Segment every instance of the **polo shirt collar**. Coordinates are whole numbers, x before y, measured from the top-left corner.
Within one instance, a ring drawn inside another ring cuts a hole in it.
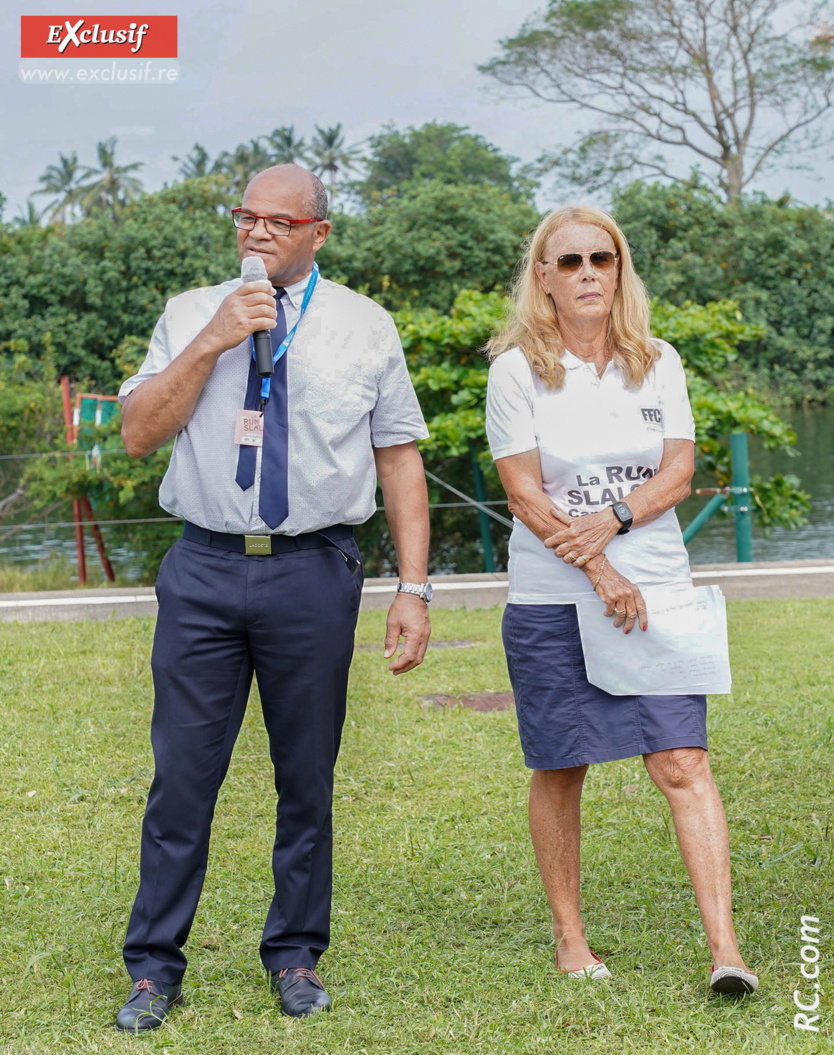
[[[564,366],[566,370],[573,370],[580,369],[588,365],[588,363],[578,357],[568,349],[565,348],[562,360]]]
[[[566,371],[572,371],[579,370],[583,368],[590,369],[596,378],[601,381],[619,371],[619,367],[613,359],[607,364],[602,376],[597,375],[595,367],[590,363],[580,358],[566,348],[562,357],[562,361]]]

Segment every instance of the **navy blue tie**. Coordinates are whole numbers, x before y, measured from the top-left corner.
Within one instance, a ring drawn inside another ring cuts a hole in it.
[[[271,381],[270,396],[264,412],[264,435],[262,451],[259,515],[270,528],[275,528],[288,517],[288,422],[287,399],[287,354],[275,364],[275,371]],[[235,481],[244,491],[254,484],[256,463],[256,447],[241,445]],[[260,407],[261,379],[258,375],[254,360],[250,355],[247,389],[244,409],[253,410]],[[281,298],[285,291],[279,287],[276,291],[277,325],[270,332],[273,355],[288,333]]]

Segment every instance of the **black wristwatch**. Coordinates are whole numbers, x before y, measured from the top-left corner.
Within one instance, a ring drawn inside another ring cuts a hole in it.
[[[623,500],[612,504],[612,509],[621,526],[617,534],[621,535],[628,533],[633,523],[633,514],[628,505]]]

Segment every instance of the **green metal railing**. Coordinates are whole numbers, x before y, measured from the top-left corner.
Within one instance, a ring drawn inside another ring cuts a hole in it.
[[[751,562],[753,558],[752,519],[752,494],[750,486],[748,440],[746,433],[733,433],[731,437],[732,487],[696,489],[696,494],[709,494],[713,496],[707,504],[683,531],[683,540],[686,545],[720,509],[734,514],[737,562]],[[728,495],[734,498],[733,504],[727,504]]]

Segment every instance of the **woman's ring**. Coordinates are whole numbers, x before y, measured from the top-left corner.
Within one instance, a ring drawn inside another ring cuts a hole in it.
[[[569,551],[565,556],[565,560],[571,563],[577,559],[573,552]]]
[[[619,610],[615,608],[614,607],[613,612],[616,615],[626,614],[626,610]]]
[[[581,561],[582,566],[587,563],[590,558],[584,555],[579,555],[573,562],[575,566],[579,566]]]

